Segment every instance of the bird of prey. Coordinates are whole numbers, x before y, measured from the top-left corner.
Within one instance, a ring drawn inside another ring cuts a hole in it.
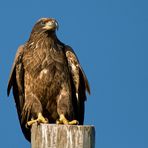
[[[33,28],[28,41],[23,45],[20,46],[17,51],[9,78],[7,92],[9,97],[11,88],[13,88],[13,93],[19,119],[22,130],[26,139],[30,141],[30,128],[33,123],[46,123],[69,124],[83,124],[84,116],[84,103],[86,99],[86,91],[90,92],[88,81],[76,55],[71,47],[63,43],[58,39],[56,35],[56,31],[58,28],[58,23],[55,19],[51,18],[42,18],[37,21]]]

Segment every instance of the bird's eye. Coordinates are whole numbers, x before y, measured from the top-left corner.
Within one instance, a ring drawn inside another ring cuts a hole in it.
[[[43,27],[45,24],[45,22],[41,21],[40,25],[41,24]]]

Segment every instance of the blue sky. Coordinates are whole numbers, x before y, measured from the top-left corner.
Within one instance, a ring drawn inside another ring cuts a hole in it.
[[[16,51],[18,46],[28,40],[32,28],[37,19],[44,17],[55,17],[59,22],[59,30],[57,34],[60,40],[67,44],[71,45],[77,54],[90,82],[91,90],[91,96],[88,96],[88,99],[86,103],[85,124],[90,124],[95,125],[96,131],[96,148],[148,148],[148,106],[148,65],[148,9],[147,10],[148,3],[146,0],[123,0],[125,1],[117,0],[77,0],[73,1],[65,0],[60,1],[38,0],[28,0],[24,1],[16,0],[11,1],[5,0],[0,2],[0,55],[0,67],[1,71],[0,76],[0,115],[1,119],[0,126],[0,135],[1,147],[10,148],[26,148],[30,146],[23,136],[20,128],[12,95],[8,99],[6,95],[6,88],[9,74]]]

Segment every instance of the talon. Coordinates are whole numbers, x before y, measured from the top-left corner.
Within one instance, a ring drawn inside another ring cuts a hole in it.
[[[68,123],[71,125],[78,125],[80,123],[76,120],[73,120]]]
[[[56,124],[62,124],[63,122],[62,123],[59,119],[58,121],[57,119]]]
[[[38,117],[37,119],[30,119],[32,120],[27,122],[27,126],[31,126],[33,124],[37,122],[38,123],[48,123],[48,120],[43,117],[42,113],[40,113],[39,112]]]
[[[40,112],[38,115],[37,122],[42,123],[48,123],[48,120],[44,118],[42,114]]]
[[[60,119],[55,122],[58,124],[71,125],[76,125],[80,123],[76,120],[68,121],[64,115],[62,113],[60,116]]]
[[[36,120],[32,120],[27,122],[27,126],[31,126],[33,124],[37,122],[37,118]]]

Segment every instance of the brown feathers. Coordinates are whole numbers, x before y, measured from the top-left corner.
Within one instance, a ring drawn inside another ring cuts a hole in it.
[[[9,79],[7,92],[9,96],[11,87],[13,89],[13,93],[20,122],[21,127],[24,134],[26,138],[30,141],[30,129],[26,128],[26,124],[29,120],[37,118],[38,113],[42,113],[44,117],[48,119],[49,123],[55,123],[58,118],[60,114],[64,114],[67,119],[71,120],[75,119],[79,121],[80,124],[83,124],[84,116],[84,101],[86,100],[86,96],[85,92],[86,90],[90,93],[88,82],[85,74],[73,50],[68,46],[59,41],[57,37],[55,32],[58,26],[56,20],[49,18],[43,18],[38,21],[33,28],[29,39],[24,45],[19,47],[13,64]]]

